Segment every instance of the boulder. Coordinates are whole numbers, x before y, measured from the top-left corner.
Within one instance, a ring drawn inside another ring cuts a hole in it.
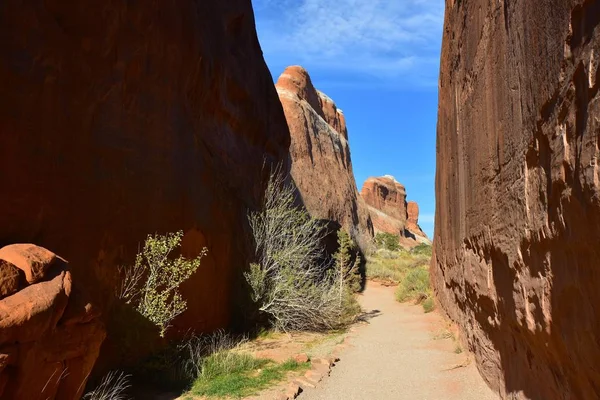
[[[313,217],[331,222],[346,229],[354,239],[360,241],[364,238],[371,238],[373,234],[372,224],[365,206],[358,193],[353,172],[345,119],[343,113],[330,98],[315,88],[307,71],[298,65],[287,68],[278,79],[276,86],[285,114],[291,137],[290,153],[291,157],[291,174],[298,188],[302,202]]]
[[[0,299],[4,297],[12,294],[18,291],[23,282],[24,278],[24,273],[18,268],[12,264],[4,260],[0,260]]]
[[[440,73],[437,142],[436,205],[434,257],[431,269],[432,282],[441,308],[459,325],[483,377],[505,399],[600,399],[600,261],[600,65],[600,0],[489,1],[485,0],[447,0]]]
[[[46,249],[29,244],[8,246],[14,249],[19,249],[18,254],[25,260],[35,260],[37,271],[47,271],[42,275],[36,275],[36,282],[0,300],[0,398],[10,400],[42,398],[46,399],[73,400],[80,399],[88,377],[98,356],[101,345],[105,337],[104,325],[99,319],[99,314],[86,318],[84,313],[70,305],[85,303],[85,291],[81,288],[75,291],[67,262]],[[64,319],[68,307],[71,306],[70,318]],[[2,248],[0,254],[14,254]],[[62,260],[58,265],[55,260]]]
[[[14,244],[0,248],[0,259],[15,266],[25,274],[26,281],[30,284],[36,283],[44,278],[48,270],[58,264],[66,262],[59,258],[53,253],[44,248],[29,244]]]

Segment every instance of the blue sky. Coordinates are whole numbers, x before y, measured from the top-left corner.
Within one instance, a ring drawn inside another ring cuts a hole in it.
[[[359,190],[369,176],[392,175],[407,188],[408,200],[416,200],[420,206],[420,225],[429,236],[433,237],[436,117],[437,113],[437,89],[444,6],[443,0],[253,0],[257,28],[264,55],[275,81],[288,65],[301,65],[308,70],[316,87],[331,97],[344,112],[347,120],[354,172]]]

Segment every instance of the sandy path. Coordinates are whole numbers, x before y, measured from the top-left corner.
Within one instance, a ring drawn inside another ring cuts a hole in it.
[[[394,298],[394,289],[369,282],[365,294],[359,297],[365,311],[374,313],[367,325],[361,326],[349,340],[349,346],[340,353],[341,360],[328,377],[321,382],[316,389],[308,389],[300,395],[299,400],[380,399],[441,400],[495,400],[499,398],[487,386],[479,374],[473,362],[468,363],[466,353],[455,354],[456,344],[452,339],[436,338],[445,326],[442,318],[436,313],[424,314],[421,307],[397,303]],[[467,363],[465,367],[455,367]]]

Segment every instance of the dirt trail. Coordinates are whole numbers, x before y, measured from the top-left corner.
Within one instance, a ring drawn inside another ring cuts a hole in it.
[[[316,389],[308,389],[300,395],[299,400],[377,399],[444,400],[495,400],[499,398],[487,386],[479,374],[473,362],[469,362],[467,353],[456,354],[457,345],[452,338],[443,338],[444,322],[438,313],[424,314],[421,307],[395,302],[393,289],[369,281],[367,289],[359,299],[364,310],[371,314],[368,324],[358,328],[348,342],[349,346],[340,353],[341,360],[328,377],[319,384]]]

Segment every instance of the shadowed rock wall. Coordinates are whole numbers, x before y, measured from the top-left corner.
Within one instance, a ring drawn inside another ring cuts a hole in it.
[[[189,308],[175,323],[174,329],[212,330],[230,325],[234,280],[247,263],[250,248],[246,212],[260,205],[270,165],[283,161],[287,163],[290,138],[285,118],[256,36],[253,13],[250,0],[210,1],[181,0],[174,3],[93,0],[79,3],[55,1],[35,2],[8,0],[0,3],[0,178],[0,245],[22,242],[37,243],[70,260],[74,281],[86,281],[97,303],[105,308],[118,282],[116,265],[131,261],[147,234],[184,230],[183,254],[194,255],[205,245],[209,252],[198,271],[183,289]]]
[[[435,249],[431,276],[440,305],[460,325],[481,372],[493,388],[506,398],[558,399],[600,399],[600,251],[600,97],[598,93],[600,86],[600,0],[553,0],[525,1],[447,0],[440,81],[437,150]]]

